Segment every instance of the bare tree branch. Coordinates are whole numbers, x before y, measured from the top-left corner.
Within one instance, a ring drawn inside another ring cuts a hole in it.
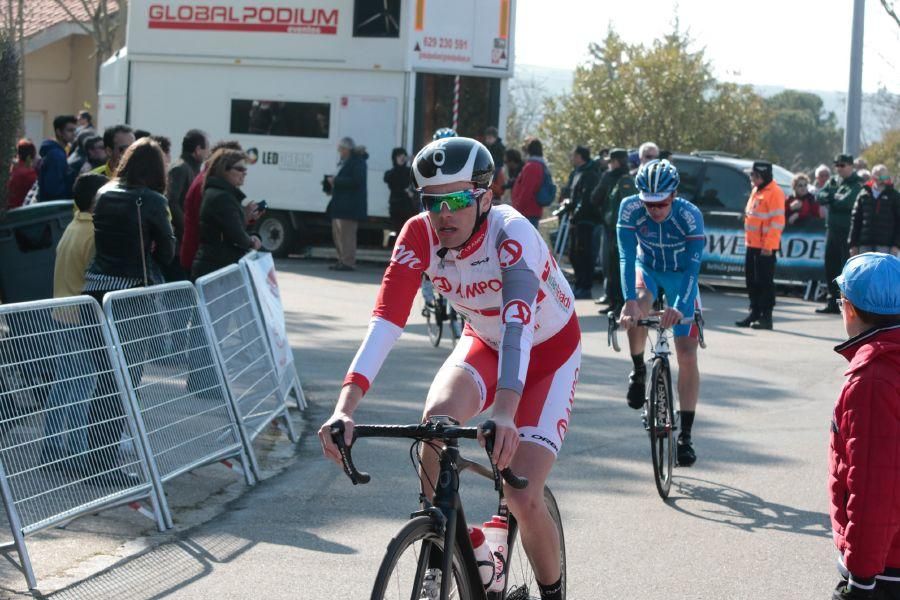
[[[86,25],[84,21],[75,15],[69,7],[67,2],[64,0],[54,0],[55,4],[62,8],[69,18],[85,31],[88,35],[93,35],[91,28]],[[82,0],[83,3],[86,0]],[[89,10],[88,14],[90,14]]]
[[[880,0],[883,7],[890,17],[892,17],[896,24],[900,27],[900,17],[897,13],[893,6],[893,1],[889,0]]]

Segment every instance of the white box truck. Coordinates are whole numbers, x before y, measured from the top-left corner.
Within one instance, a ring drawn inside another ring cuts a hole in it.
[[[513,72],[515,0],[133,0],[129,2],[126,46],[101,67],[98,120],[101,128],[122,122],[172,138],[174,155],[185,132],[193,127],[206,131],[212,140],[236,139],[258,160],[251,168],[244,190],[250,198],[267,201],[269,210],[258,228],[266,248],[282,256],[315,227],[328,226],[324,211],[329,199],[322,189],[323,176],[336,173],[337,143],[346,135],[368,148],[368,228],[387,227],[388,191],[382,180],[394,147],[404,147],[412,154],[430,140],[434,130],[455,125],[461,136],[481,137],[488,126],[497,126],[503,136],[507,110],[507,83]]]

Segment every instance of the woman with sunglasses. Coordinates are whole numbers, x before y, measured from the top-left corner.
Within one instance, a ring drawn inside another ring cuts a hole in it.
[[[493,160],[488,150],[476,140],[458,137],[436,140],[421,150],[413,161],[413,183],[426,211],[408,221],[399,235],[391,262],[385,273],[369,330],[348,372],[334,412],[318,432],[325,456],[340,464],[339,454],[330,437],[330,425],[337,420],[344,421],[348,446],[352,440],[353,414],[405,325],[424,273],[468,322],[460,340],[432,383],[424,407],[424,416],[447,415],[462,423],[490,408],[497,426],[493,459],[499,468],[510,467],[531,482],[524,490],[505,489],[508,505],[520,524],[523,542],[541,588],[541,600],[561,600],[559,536],[543,500],[543,488],[567,432],[581,359],[580,332],[571,289],[536,229],[520,214],[507,205],[492,206]],[[437,471],[436,455],[427,449],[422,458],[432,481]],[[425,576],[426,587],[441,583],[431,572]],[[432,590],[423,590],[422,597],[437,597]]]
[[[246,228],[248,215],[242,205],[245,195],[241,190],[246,178],[247,168],[246,154],[238,150],[223,148],[216,151],[209,159],[209,166],[205,174],[199,222],[199,247],[192,266],[192,280],[236,262],[247,252],[261,247],[260,239],[247,233]]]
[[[681,419],[681,426],[677,447],[677,461],[680,466],[691,466],[697,459],[692,443],[692,427],[698,399],[700,379],[697,361],[698,333],[696,326],[677,324],[684,318],[690,318],[700,306],[698,278],[705,241],[703,217],[698,207],[675,195],[681,179],[676,168],[667,160],[653,160],[641,166],[634,182],[640,193],[622,200],[618,213],[617,234],[619,248],[621,279],[625,300],[619,322],[628,333],[630,351],[634,366],[629,376],[628,406],[638,411],[644,406],[646,369],[643,359],[648,329],[634,326],[637,320],[648,316],[661,288],[665,290],[669,305],[660,317],[663,328],[673,327],[679,372],[677,386]]]

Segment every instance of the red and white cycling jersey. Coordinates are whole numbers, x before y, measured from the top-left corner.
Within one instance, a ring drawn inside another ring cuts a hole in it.
[[[566,327],[575,317],[572,291],[545,243],[531,223],[510,207],[500,205],[492,208],[486,220],[464,248],[447,251],[443,258],[438,255],[441,245],[426,212],[407,221],[398,238],[390,264],[385,273],[367,335],[350,368],[344,383],[356,383],[366,392],[405,325],[420,285],[422,274],[427,274],[438,291],[467,319],[466,334],[473,335],[498,352],[497,388],[523,392],[532,349],[559,334],[566,340],[558,340],[570,355],[580,345],[580,333],[577,325]]]

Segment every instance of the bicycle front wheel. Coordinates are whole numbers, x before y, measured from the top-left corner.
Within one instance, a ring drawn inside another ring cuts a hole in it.
[[[422,593],[429,567],[429,559],[433,556],[441,556],[444,550],[444,538],[435,531],[433,522],[429,517],[421,516],[410,520],[390,542],[378,572],[370,600],[408,600],[412,598],[432,597]],[[449,598],[453,600],[475,600],[471,583],[468,579],[459,547],[455,546],[453,550],[452,571]]]
[[[540,590],[531,564],[525,553],[520,540],[511,537],[508,543],[509,550],[506,595],[498,598],[505,600],[540,600]],[[562,598],[566,599],[566,581],[567,583],[565,541],[562,521],[557,503],[549,487],[544,487],[544,499],[558,534],[560,551],[560,563]],[[488,598],[492,598],[489,593]]]
[[[649,432],[651,451],[656,488],[661,498],[666,499],[670,490],[676,451],[674,433],[674,400],[671,383],[671,374],[667,363],[662,358],[656,357],[652,363],[648,412]]]

